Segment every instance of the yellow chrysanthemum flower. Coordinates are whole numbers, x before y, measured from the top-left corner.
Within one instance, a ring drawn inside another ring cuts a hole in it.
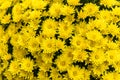
[[[116,0],[100,0],[100,4],[105,5],[103,6],[111,7],[115,5],[118,5],[120,3]]]
[[[113,17],[112,16],[112,11],[104,10],[102,10],[97,14],[96,15],[97,18],[105,20],[107,23],[107,24],[111,22],[109,21],[112,21]]]
[[[66,71],[70,64],[71,64],[71,60],[66,56],[63,54],[64,55],[60,55],[55,61],[55,62],[57,66],[60,71]]]
[[[87,30],[86,28],[88,27],[86,22],[85,21],[81,21],[81,22],[75,25],[74,27],[74,31],[75,35],[78,35],[85,36],[85,34]]]
[[[120,50],[108,50],[106,53],[106,58],[110,65],[113,64],[114,64],[118,61],[120,61],[120,53],[119,55]]]
[[[47,37],[54,37],[56,32],[56,30],[58,27],[57,22],[55,22],[55,21],[51,19],[48,19],[44,21],[42,25],[42,34],[46,36]]]
[[[55,17],[59,17],[61,14],[61,7],[64,6],[60,3],[53,3],[50,7],[49,12],[50,16]]]
[[[35,9],[41,9],[39,10],[44,9],[44,7],[48,4],[47,1],[41,0],[30,0],[32,8]]]
[[[73,26],[68,22],[59,22],[59,25],[58,32],[60,36],[60,38],[62,38],[66,39],[71,36],[72,30],[73,30]]]
[[[56,51],[55,43],[56,45],[55,41],[56,41],[53,37],[52,39],[48,38],[47,39],[43,39],[41,43],[40,42],[41,46],[40,44],[41,48],[42,50],[43,48],[43,52],[46,53],[50,53]]]
[[[74,50],[73,55],[73,60],[83,62],[85,60],[87,60],[88,56],[88,54],[84,51],[78,50]]]
[[[99,11],[99,7],[95,4],[91,3],[86,3],[84,7],[82,8],[85,13],[87,13],[88,16],[93,16]]]
[[[34,64],[33,60],[31,60],[28,58],[23,58],[21,62],[21,69],[28,72],[32,72],[34,65]]]
[[[31,38],[30,39],[27,43],[27,47],[29,51],[34,53],[35,52],[40,50],[40,44],[39,39],[33,37]]]
[[[10,22],[11,15],[9,14],[7,15],[5,15],[1,21],[1,23],[6,24]]]
[[[37,10],[36,10],[29,12],[29,16],[28,19],[34,20],[35,19],[39,19],[41,14],[41,12]]]
[[[22,17],[22,11],[23,13],[22,9],[22,5],[21,7],[20,3],[18,3],[15,5],[14,6],[12,10],[12,13],[13,21],[18,22],[20,21]]]
[[[6,78],[4,79],[12,80],[13,79],[12,75],[10,71],[6,70],[3,74]]]
[[[71,60],[72,63],[73,57],[74,48],[70,46],[71,47],[66,47],[62,49],[62,55],[66,56],[67,58],[67,59]]]
[[[81,19],[85,19],[88,15],[88,13],[81,10],[82,11],[78,12],[78,18]]]
[[[29,0],[24,0],[21,5],[22,5],[22,8],[25,9],[26,9],[31,6],[31,1]],[[13,0],[16,1],[18,0]]]
[[[25,56],[27,53],[27,51],[26,50],[19,47],[20,48],[13,47],[13,57],[18,60],[20,60],[25,57]],[[19,57],[18,58],[18,56],[19,56]]]
[[[12,1],[10,0],[5,0],[3,1],[1,0],[0,5],[0,9],[6,9],[11,6]]]
[[[80,2],[79,4],[80,0],[67,0],[67,3],[70,5],[75,5],[73,6],[78,5],[80,4]]]
[[[20,77],[27,80],[33,80],[34,78],[33,72],[29,72],[22,70],[20,70],[19,77]]]
[[[72,36],[74,37],[72,38],[70,43],[71,43],[72,46],[78,49],[84,49],[88,47],[88,45],[86,43],[85,37],[84,39],[81,35],[77,34],[79,35]]]
[[[106,20],[102,19],[97,19],[93,21],[93,26],[96,26],[94,27],[98,29],[102,32],[100,33],[107,33],[107,31],[106,31],[108,23],[107,24]]]
[[[61,7],[61,14],[64,15],[68,15],[66,16],[73,14],[74,12],[74,8],[73,7],[64,5],[65,6]]]
[[[106,60],[104,51],[101,49],[99,49],[95,51],[90,54],[90,61],[95,65],[100,65],[101,64]]]
[[[45,72],[41,70],[38,74],[38,79],[43,80],[49,80],[49,78],[46,72]]]
[[[41,56],[42,60],[46,63],[52,63],[52,61],[54,53],[42,53]]]
[[[48,19],[44,21],[42,25],[42,29],[44,30],[47,29],[51,29],[56,30],[58,27],[57,22],[55,20],[51,19]]]
[[[66,42],[59,39],[57,40],[56,41],[56,45],[55,45],[57,50],[62,49],[62,51],[65,47],[64,45],[65,43]]]
[[[18,74],[20,71],[20,62],[18,61],[12,61],[10,64],[9,69],[8,67],[8,71],[10,71],[12,75]]]
[[[7,29],[6,31],[7,35],[11,36],[10,37],[14,35],[17,31],[17,29],[20,27],[15,27],[17,26],[13,23],[11,23]]]
[[[115,15],[116,15],[120,16],[119,10],[120,12],[120,7],[116,7],[114,8],[113,9],[112,14]]]
[[[59,72],[57,68],[52,68],[50,72],[51,72],[50,78],[54,79],[53,80],[57,79],[58,80],[57,78],[61,77],[60,76]]]
[[[86,70],[82,68],[80,68],[77,66],[72,66],[68,67],[68,68],[67,72],[68,71],[69,78],[73,80],[84,80],[85,78],[86,76],[87,78],[87,74],[85,77],[85,74]]]
[[[43,70],[45,72],[50,70],[52,66],[52,63],[47,62],[49,63],[47,63],[43,61],[40,63],[38,63],[38,65],[42,72]]]
[[[88,39],[94,41],[98,41],[102,39],[103,38],[102,35],[99,31],[95,30],[91,31],[90,31],[86,33],[87,40]]]
[[[114,35],[118,35],[120,33],[120,29],[116,26],[118,25],[116,25],[112,23],[111,23],[106,30],[110,33]]]
[[[10,60],[11,58],[11,54],[5,53],[7,54],[4,53],[2,57],[3,60]]]
[[[100,77],[101,74],[105,74],[103,73],[107,70],[105,69],[108,69],[108,65],[106,65],[104,63],[102,64],[96,66],[95,64],[92,69],[91,67],[91,69],[93,73],[93,75],[96,75]]]
[[[116,80],[114,79],[114,75],[111,71],[110,73],[107,73],[104,75],[102,77],[103,80]]]

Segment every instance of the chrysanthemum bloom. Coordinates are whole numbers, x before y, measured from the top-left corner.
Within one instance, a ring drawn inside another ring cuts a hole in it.
[[[32,72],[34,66],[34,62],[28,58],[23,58],[21,62],[21,69],[28,72]]]

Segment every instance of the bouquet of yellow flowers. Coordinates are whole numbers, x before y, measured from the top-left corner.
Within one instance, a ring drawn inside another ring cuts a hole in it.
[[[0,80],[120,80],[120,0],[0,0]]]

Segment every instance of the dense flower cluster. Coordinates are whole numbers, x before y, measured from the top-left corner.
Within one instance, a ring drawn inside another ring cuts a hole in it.
[[[0,80],[120,80],[120,0],[0,0]]]

